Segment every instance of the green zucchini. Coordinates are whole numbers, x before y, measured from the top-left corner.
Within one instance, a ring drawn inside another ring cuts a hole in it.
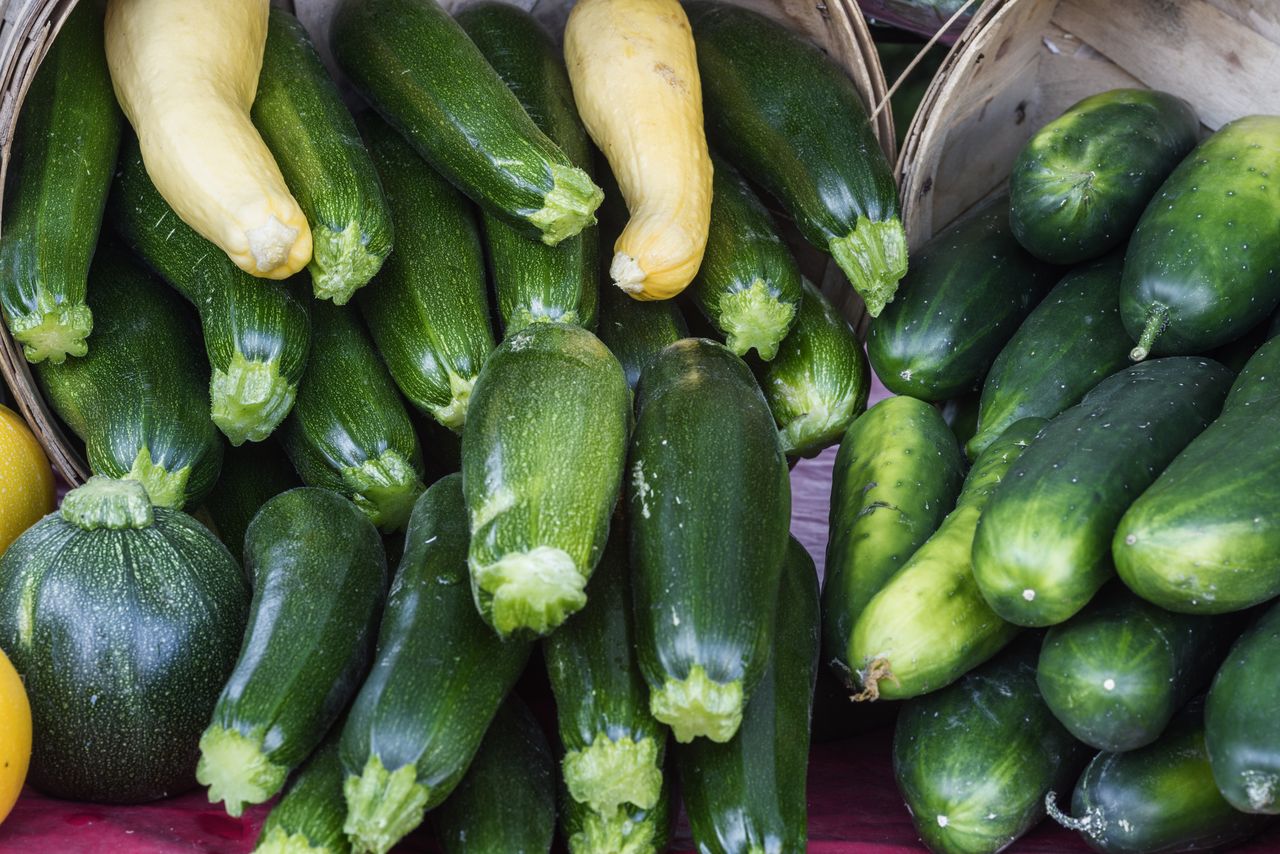
[[[208,417],[204,388],[207,366],[201,353],[192,353],[189,342],[197,334],[192,314],[177,296],[135,263],[122,249],[108,243],[97,252],[89,274],[92,281],[88,304],[96,319],[92,350],[82,357],[56,362],[52,359],[37,364],[34,370],[47,400],[66,425],[84,441],[91,472],[115,478],[130,478],[141,482],[155,505],[179,509],[197,506],[215,485],[223,461],[224,443]]]
[[[1280,503],[1280,461],[1272,451],[1280,424],[1280,395],[1274,379],[1280,371],[1280,340],[1271,340],[1252,357],[1234,383],[1219,418],[1194,440],[1121,518],[1111,547],[1119,575],[1137,594],[1166,609],[1190,613],[1219,613],[1238,610],[1280,596],[1280,521],[1275,512]]]
[[[1051,421],[1035,444],[1021,457],[992,498],[978,525],[973,554],[974,574],[985,598],[998,615],[1018,625],[1045,626],[1065,621],[1081,609],[1113,573],[1110,544],[1117,525],[1131,503],[1218,413],[1231,380],[1231,372],[1214,362],[1190,357],[1173,357],[1131,367],[1103,381],[1074,406]]]
[[[638,658],[650,692],[650,709],[657,719],[671,726],[678,741],[686,743],[701,735],[723,744],[737,732],[747,700],[765,672],[774,633],[774,609],[760,606],[776,599],[787,539],[790,510],[790,486],[785,459],[769,409],[747,366],[722,345],[705,339],[684,339],[662,350],[645,371],[637,393],[637,412],[627,482]]]
[[[904,699],[942,688],[991,657],[1016,637],[1020,629],[997,616],[983,598],[973,575],[971,558],[974,535],[984,508],[1019,456],[1031,445],[1047,422],[1037,417],[1016,422],[978,458],[966,479],[955,508],[934,533],[868,603],[856,621],[849,644],[848,658],[857,668],[862,691],[855,699]]]
[[[838,442],[853,421],[865,411],[870,387],[870,373],[864,349],[847,321],[807,279],[803,284],[804,292],[794,327],[783,341],[776,357],[762,368],[759,375],[761,387],[777,422],[784,452],[790,457],[813,457],[829,446]]]
[[[279,165],[288,187],[309,221],[314,248],[309,266],[315,297],[342,305],[373,278],[391,251],[393,239],[391,217],[375,170],[354,123],[308,35],[297,17],[275,6],[270,11],[266,42],[251,119]]]
[[[875,318],[892,299],[908,265],[906,236],[900,218],[900,204],[891,168],[873,132],[861,97],[843,70],[823,52],[782,25],[741,6],[698,2],[687,5],[697,47],[708,136],[723,155],[784,205],[807,241],[832,255]]]
[[[490,357],[476,384],[462,451],[462,468],[472,533],[469,556],[473,594],[482,616],[503,636],[522,631],[546,635],[586,603],[584,588],[606,544],[610,515],[618,499],[625,459],[630,402],[622,367],[593,334],[576,326],[552,322],[530,325],[506,340]]]
[[[1131,341],[1120,320],[1118,295],[1123,266],[1121,255],[1115,254],[1069,273],[1028,316],[994,361],[986,377],[979,406],[977,431],[966,447],[970,456],[975,458],[1015,421],[1028,417],[1052,418],[1079,401],[1099,381],[1127,366]]]
[[[721,745],[703,738],[675,749],[683,797],[694,841],[701,853],[722,854],[757,851],[802,852],[807,848],[806,780],[809,756],[809,735],[820,642],[820,611],[816,569],[801,544],[792,537],[785,559],[777,602],[777,628],[768,665],[745,710],[740,729],[731,740]]]
[[[648,689],[635,658],[635,632],[625,526],[615,517],[612,533],[588,587],[588,604],[543,642],[543,654],[556,703],[558,730],[565,752],[561,765],[569,796],[603,815],[612,815],[620,806],[631,805],[646,811],[656,807],[663,784],[662,770],[668,730],[651,715],[648,704]]]
[[[345,0],[338,5],[331,22],[330,40],[338,67],[375,108],[404,135],[431,165],[477,204],[519,226],[523,232],[553,246],[595,222],[593,214],[604,193],[541,131],[457,22],[435,0]]]
[[[936,408],[910,397],[890,397],[877,404],[852,424],[845,434],[834,464],[823,602],[824,659],[846,687],[857,688],[854,671],[859,664],[848,656],[855,621],[874,596],[934,532],[954,506],[965,476],[965,463],[958,444]]]
[[[287,776],[313,752],[354,694],[367,667],[387,581],[386,561],[376,528],[350,501],[329,490],[301,487],[270,499],[253,519],[245,537],[245,569],[254,588],[248,627],[238,660],[200,740],[201,755],[196,778],[209,789],[210,803],[224,802],[230,816],[239,816],[245,804],[261,804],[281,791]]]
[[[349,854],[351,847],[343,831],[346,806],[343,794],[343,773],[335,731],[293,777],[284,795],[271,810],[262,826],[253,854]]]
[[[242,555],[246,530],[254,517],[266,500],[302,484],[283,449],[271,438],[264,442],[243,445],[232,449],[225,454],[220,476],[208,498],[204,508],[212,519],[219,537],[234,555]]]
[[[743,177],[725,160],[712,152],[714,171],[711,216],[705,253],[691,288],[693,300],[735,355],[744,356],[753,348],[764,361],[771,361],[796,320],[802,296],[800,271],[788,248],[779,235],[772,218]]]
[[[624,806],[610,815],[602,815],[564,793],[561,799],[560,817],[562,829],[570,854],[667,854],[679,803],[673,789],[674,769],[668,768],[663,776],[663,782],[657,803],[652,809],[644,810],[634,806]]]
[[[375,662],[350,711],[340,741],[347,815],[344,829],[357,850],[383,854],[423,821],[424,811],[442,803],[462,778],[500,705],[524,669],[532,647],[528,641],[500,639],[478,616],[467,581],[467,524],[460,474],[439,479],[417,501],[408,527],[404,556],[391,587],[379,635]]]
[[[974,215],[940,232],[913,255],[911,273],[903,280],[897,300],[870,324],[867,348],[871,366],[889,391],[930,401],[941,401],[978,389],[1000,351],[1061,275],[1060,271],[1028,254],[1015,240],[1009,228],[1007,197],[992,201]]]
[[[407,410],[355,311],[318,301],[312,311],[313,347],[295,407],[281,434],[282,445],[305,484],[333,490],[349,497],[383,531],[403,530],[415,500],[424,488],[421,450]]]
[[[1280,116],[1251,116],[1231,122],[1201,144],[1173,172],[1146,209],[1134,232],[1127,251],[1120,308],[1127,331],[1138,343],[1131,355],[1135,361],[1152,354],[1195,354],[1228,343],[1268,317],[1280,302],[1280,241],[1275,240],[1275,223],[1280,216],[1280,183],[1268,179],[1280,156]]]
[[[462,431],[472,387],[494,344],[489,317],[483,251],[470,205],[417,155],[392,128],[370,116],[362,120],[361,129],[383,183],[395,225],[397,250],[387,260],[372,287],[361,290],[358,301],[377,347],[401,392],[414,406],[456,432]]]
[[[143,165],[137,140],[131,136],[122,146],[119,169],[109,202],[109,219],[128,245],[199,311],[211,371],[210,408],[212,420],[235,447],[246,441],[260,441],[269,436],[291,411],[306,362],[310,343],[309,302],[296,284],[267,284],[240,270],[231,259],[181,221],[153,185]]]
[[[605,287],[600,293],[599,337],[623,366],[628,386],[634,390],[644,369],[663,348],[689,335],[689,330],[675,300],[638,301],[616,287]]]
[[[899,716],[893,739],[894,776],[925,845],[936,854],[992,854],[1005,849],[1043,818],[1045,795],[1070,784],[1086,758],[1084,749],[1053,716],[1035,688],[1035,667],[1038,637],[1026,636],[1000,656],[945,689],[907,702]]]
[[[1207,685],[1232,639],[1229,624],[1207,617],[1172,614],[1145,602],[1114,580],[1079,615],[1047,632],[1038,663],[1037,680],[1041,693],[1057,718],[1081,741],[1100,750],[1115,752],[1133,750],[1156,742],[1179,707]]]
[[[507,336],[538,320],[560,321],[594,329],[599,282],[598,229],[591,225],[553,247],[534,241],[499,216],[486,212],[483,216],[484,230],[498,307]],[[538,127],[563,150],[571,163],[590,177],[592,170],[592,148],[576,109],[564,61],[546,30],[527,11],[507,3],[485,0],[458,11],[456,20],[520,102]]]
[[[556,821],[555,765],[547,741],[533,715],[520,699],[512,695],[495,715],[467,772],[448,799],[431,813],[431,824],[444,854],[545,854],[551,850]]]
[[[1099,257],[1125,243],[1148,203],[1168,176],[1198,143],[1200,122],[1189,102],[1168,93],[1143,89],[1114,89],[1085,98],[1037,132],[1020,152],[1010,177],[1011,224],[1015,237],[1031,254],[1055,264],[1075,264]]]
[[[113,92],[104,54],[102,11],[97,3],[80,4],[64,23],[29,87],[12,139],[0,242],[0,303],[9,329],[28,361],[61,363],[67,356],[85,356],[93,323],[92,311],[86,303],[87,279],[115,166],[123,119]]]

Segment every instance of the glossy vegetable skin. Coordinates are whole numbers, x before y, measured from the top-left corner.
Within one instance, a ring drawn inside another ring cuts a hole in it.
[[[220,475],[204,506],[214,523],[218,536],[235,557],[243,555],[244,537],[249,525],[261,506],[276,495],[302,485],[286,454],[276,441],[270,440],[262,443],[247,444],[231,449],[225,454]]]
[[[343,831],[346,806],[343,794],[343,770],[339,756],[336,731],[293,777],[283,796],[266,816],[253,854],[349,854],[351,846]]]
[[[628,385],[633,391],[639,382],[643,369],[667,346],[689,336],[687,324],[675,300],[655,301],[637,301],[627,296],[619,289],[606,287],[601,292],[599,337],[623,366]]]

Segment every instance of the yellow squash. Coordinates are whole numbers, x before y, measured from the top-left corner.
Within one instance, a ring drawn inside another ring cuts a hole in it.
[[[704,134],[701,89],[691,28],[678,0],[580,0],[571,11],[565,33],[565,55],[577,107],[590,135],[605,154],[630,211],[630,220],[615,244],[610,274],[616,284],[637,299],[667,299],[681,292],[692,280],[700,265],[707,241],[712,191],[712,167]]]
[[[4,653],[0,650],[0,822],[4,821],[19,796],[26,774],[31,753],[32,737],[31,713],[27,697],[21,679]]]
[[[42,517],[54,509],[55,490],[52,471],[43,451],[34,436],[21,418],[8,408],[0,405],[0,555],[6,550],[11,542]]]
[[[268,23],[269,0],[109,0],[105,23],[106,54],[117,98],[138,135],[146,169],[161,194],[184,222],[223,250],[239,267],[256,276],[282,280],[304,268],[312,256],[312,238],[306,218],[288,189],[275,160],[251,122],[250,112],[261,67]]]

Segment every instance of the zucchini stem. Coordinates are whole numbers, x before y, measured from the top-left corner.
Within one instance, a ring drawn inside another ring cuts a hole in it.
[[[261,837],[253,850],[253,854],[329,854],[330,848],[318,848],[312,845],[312,841],[301,831],[290,834],[283,828],[278,826],[272,828]]]
[[[245,805],[263,803],[280,791],[290,769],[271,762],[264,753],[261,735],[246,736],[238,731],[215,725],[208,728],[201,737],[199,744],[201,755],[197,765],[196,776],[199,783],[208,787],[208,798],[210,803],[224,802],[227,813],[233,817],[240,817]]]
[[[651,814],[634,817],[623,808],[608,814],[600,814],[593,811],[586,813],[582,819],[581,829],[570,837],[568,843],[571,854],[652,854],[657,848],[655,836],[655,821]]]
[[[871,317],[878,317],[886,305],[893,300],[900,280],[908,270],[908,255],[905,231],[899,219],[875,221],[860,216],[853,231],[846,235],[832,238],[828,245],[828,250],[863,300]]]
[[[718,743],[728,742],[736,733],[742,721],[744,701],[742,681],[738,679],[724,684],[712,680],[701,665],[694,664],[684,679],[667,679],[660,690],[650,692],[650,710],[654,717],[671,727],[678,742],[688,743],[701,735]]]
[[[210,391],[212,420],[235,447],[247,441],[260,441],[268,437],[288,414],[294,403],[296,388],[281,375],[277,358],[266,361],[248,359],[237,350],[225,371],[215,369],[211,379]]]
[[[720,300],[720,325],[726,337],[726,344],[735,355],[742,357],[753,347],[763,361],[772,361],[796,316],[796,306],[779,300],[762,279],[756,278],[748,288],[723,295]]]
[[[186,488],[191,469],[190,464],[171,472],[154,462],[149,447],[143,446],[137,455],[126,477],[143,485],[153,505],[175,509],[182,509],[186,500]]]
[[[604,198],[603,190],[596,185],[585,171],[576,167],[551,164],[552,189],[544,197],[544,207],[529,217],[529,222],[541,232],[542,242],[550,246],[554,246],[596,222],[594,213]]]
[[[352,493],[352,501],[383,532],[402,530],[406,525],[414,503],[425,487],[416,469],[399,453],[393,450],[386,450],[378,458],[365,461],[361,466],[344,468],[342,472],[343,482]]]
[[[373,254],[368,249],[368,237],[357,223],[352,222],[340,230],[322,225],[312,227],[313,253],[309,266],[315,299],[330,300],[337,306],[345,305],[356,291],[368,283],[380,269],[387,254]]]
[[[38,363],[46,360],[53,364],[62,364],[68,356],[81,357],[88,353],[88,339],[93,327],[92,311],[85,303],[72,305],[52,305],[38,308],[26,314],[10,316],[9,327],[15,340],[22,345],[24,357],[31,363]],[[47,298],[41,298],[40,303],[46,302]]]
[[[405,765],[393,772],[388,772],[377,754],[370,756],[360,776],[347,775],[343,788],[348,810],[343,830],[350,838],[356,851],[385,854],[401,839],[422,824],[431,789],[417,781],[417,767],[412,764]]]
[[[140,529],[150,527],[154,521],[153,508],[143,485],[133,480],[116,480],[102,476],[93,476],[83,485],[71,491],[65,496],[59,512],[65,521],[87,531],[103,528],[111,530]]]
[[[560,549],[547,546],[538,546],[528,551],[508,553],[488,566],[472,566],[473,589],[479,609],[500,636],[506,637],[518,631],[528,630],[538,635],[545,635],[557,627],[569,616],[582,608],[587,600],[584,592],[586,580],[569,554]]]
[[[1148,312],[1144,328],[1138,343],[1130,352],[1130,359],[1135,362],[1141,362],[1148,357],[1155,342],[1168,326],[1169,314],[1169,308],[1159,303],[1153,303]]]
[[[659,744],[652,738],[643,738],[638,742],[627,736],[615,740],[599,732],[592,743],[582,750],[571,750],[565,754],[562,764],[564,780],[571,796],[600,814],[609,814],[628,802],[644,810],[653,809],[661,794],[662,776],[659,760]]]

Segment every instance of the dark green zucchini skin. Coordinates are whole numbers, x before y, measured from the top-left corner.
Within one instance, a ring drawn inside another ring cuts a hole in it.
[[[385,854],[398,840],[421,823],[425,811],[443,802],[462,777],[480,745],[490,721],[524,669],[532,647],[528,641],[500,639],[477,613],[468,582],[467,557],[468,531],[461,476],[455,473],[436,482],[417,500],[406,536],[405,552],[388,596],[373,666],[350,710],[340,741],[348,815],[345,830],[357,848]]]
[[[892,170],[872,130],[864,104],[846,73],[819,49],[781,25],[741,6],[695,1],[687,7],[696,43],[708,138],[727,159],[784,205],[807,241],[834,256],[874,318],[892,299],[908,264],[906,238],[900,219],[900,205]]]
[[[574,800],[561,786],[560,811],[561,828],[570,854],[667,854],[680,804],[675,788],[674,762],[668,761],[657,804],[651,810],[643,810],[633,806],[624,806],[612,816],[602,816],[587,805]]]
[[[1008,224],[1008,198],[997,199],[977,213],[939,233],[912,256],[911,271],[902,282],[898,298],[871,324],[866,348],[873,369],[889,391],[929,401],[943,401],[980,388],[988,369],[1023,321],[1050,290],[1062,272],[1030,255],[1015,241]]]
[[[383,183],[395,226],[397,250],[388,259],[372,286],[359,291],[358,302],[378,349],[398,387],[410,403],[456,432],[462,431],[472,387],[494,343],[489,316],[483,251],[473,213],[466,200],[438,176],[390,126],[368,115],[359,124]]]
[[[777,626],[769,665],[746,708],[738,734],[722,745],[703,738],[675,748],[683,798],[694,840],[700,852],[723,854],[754,851],[801,852],[807,848],[806,780],[809,756],[809,736],[820,641],[820,607],[815,564],[795,538],[790,540],[777,599]]]
[[[1141,596],[1166,609],[1189,613],[1218,613],[1239,610],[1280,595],[1280,522],[1274,510],[1280,505],[1280,460],[1271,452],[1280,424],[1280,395],[1274,379],[1280,371],[1280,340],[1271,340],[1252,357],[1234,383],[1219,418],[1188,446],[1123,515],[1111,547],[1120,578]]]
[[[518,697],[511,695],[496,713],[468,770],[449,798],[431,813],[430,823],[444,854],[545,854],[551,850],[556,824],[555,766],[549,745],[533,715]]]
[[[1233,638],[1230,620],[1170,613],[1145,602],[1115,580],[1073,619],[1048,630],[1038,662],[1037,683],[1047,704],[1068,730],[1085,744],[1104,751],[1119,752],[1140,748],[1155,742],[1179,708],[1207,685]]]
[[[313,347],[295,407],[281,434],[282,445],[305,484],[333,490],[349,497],[383,531],[403,530],[416,497],[424,490],[421,448],[404,404],[375,349],[358,315],[352,310],[317,301],[312,311]]]
[[[1256,833],[1266,822],[1268,817],[1243,814],[1232,807],[1216,788],[1206,750],[1203,702],[1198,699],[1178,714],[1158,741],[1144,748],[1126,752],[1102,752],[1092,759],[1076,784],[1070,805],[1075,818],[1064,816],[1052,805],[1049,812],[1057,822],[1078,831],[1092,849],[1107,854],[1173,854],[1188,851],[1217,850],[1240,842]]]
[[[1125,243],[1148,203],[1168,176],[1198,143],[1200,124],[1193,107],[1185,100],[1164,92],[1141,89],[1114,89],[1085,98],[1037,132],[1020,152],[1010,177],[1011,223],[1015,237],[1031,254],[1054,264],[1074,264],[1097,258]]]
[[[985,598],[1002,618],[1023,626],[1048,626],[1067,620],[1082,608],[1113,573],[1111,544],[1116,528],[1131,503],[1219,412],[1232,378],[1231,372],[1208,359],[1173,357],[1133,366],[1099,383],[1080,403],[1053,419],[997,489],[978,525],[973,554],[974,573]]]
[[[538,320],[560,321],[595,329],[599,287],[598,228],[591,226],[551,247],[532,239],[499,216],[486,212],[483,216],[484,232],[499,310],[507,336]],[[511,4],[487,0],[465,7],[454,17],[536,124],[587,176],[592,172],[592,151],[587,133],[577,113],[564,61],[548,33],[528,12]]]
[[[249,525],[257,512],[266,501],[283,492],[302,485],[285,452],[276,441],[270,439],[264,442],[247,444],[231,449],[225,454],[220,475],[204,506],[216,526],[218,536],[235,557],[243,555],[244,538]]]
[[[1280,157],[1280,116],[1251,116],[1230,123],[1199,145],[1170,175],[1139,221],[1127,249],[1120,310],[1127,330],[1138,344],[1132,356],[1198,354],[1232,341],[1268,317],[1280,302],[1280,241],[1274,240],[1274,224],[1280,213],[1280,184],[1268,178]]]
[[[642,371],[663,348],[689,335],[688,327],[675,300],[641,301],[633,299],[618,288],[607,286],[600,291],[600,313],[598,333],[601,340],[622,364],[629,388],[634,390],[639,382]]]
[[[646,369],[637,392],[637,413],[627,477],[632,571],[639,661],[651,692],[650,709],[683,743],[701,735],[723,743],[737,731],[745,704],[766,668],[774,631],[774,613],[760,604],[775,600],[787,541],[790,511],[790,485],[786,463],[769,409],[747,366],[722,345],[705,339],[684,339],[664,349]]]
[[[198,334],[194,318],[181,300],[118,247],[108,243],[98,250],[89,274],[92,285],[88,303],[96,319],[92,348],[86,355],[59,362],[49,359],[33,367],[46,399],[70,429],[84,441],[91,471],[114,478],[131,478],[142,482],[154,504],[177,509],[197,506],[215,485],[223,460],[224,442],[209,418],[206,400],[207,363],[199,352],[191,353],[191,342]]]
[[[3,235],[0,239],[0,302],[7,325],[29,362],[62,362],[67,355],[84,356],[94,320],[86,303],[87,279],[115,166],[123,121],[112,88],[104,54],[102,12],[98,3],[78,6],[63,24],[27,92],[12,140],[4,202]]]
[[[1215,782],[1226,799],[1238,810],[1272,815],[1280,813],[1280,722],[1275,713],[1275,699],[1280,693],[1280,669],[1275,666],[1280,657],[1280,605],[1273,605],[1234,645],[1215,677],[1206,704],[1206,741]]]
[[[925,845],[936,854],[993,854],[1006,848],[1044,817],[1046,792],[1061,791],[1072,783],[1086,756],[1086,751],[1053,716],[1035,688],[1035,665],[1039,639],[1033,635],[1025,637],[993,660],[944,689],[909,701],[900,713],[893,738],[894,776]]]
[[[343,830],[346,808],[343,792],[344,774],[338,751],[336,730],[292,778],[283,796],[272,809],[263,824],[253,854],[349,854],[351,847]]]
[[[978,415],[978,430],[965,448],[974,459],[1012,423],[1026,417],[1052,418],[1076,403],[1101,380],[1127,366],[1131,341],[1119,317],[1119,290],[1123,267],[1122,255],[1115,254],[1069,273],[1030,314],[995,359],[984,381]]]
[[[290,773],[314,751],[356,692],[367,668],[387,583],[386,561],[379,535],[364,513],[342,496],[328,490],[304,487],[283,493],[268,501],[254,517],[245,537],[245,570],[254,589],[245,636],[236,665],[224,688],[200,742],[202,754],[196,777],[209,788],[210,803],[224,801],[227,813],[238,817],[246,803],[262,803],[278,793]]]
[[[890,397],[872,407],[846,430],[834,467],[823,600],[823,659],[849,689],[857,686],[847,652],[855,623],[868,602],[934,532],[954,506],[965,476],[965,460],[953,435],[936,408],[910,397]]]

